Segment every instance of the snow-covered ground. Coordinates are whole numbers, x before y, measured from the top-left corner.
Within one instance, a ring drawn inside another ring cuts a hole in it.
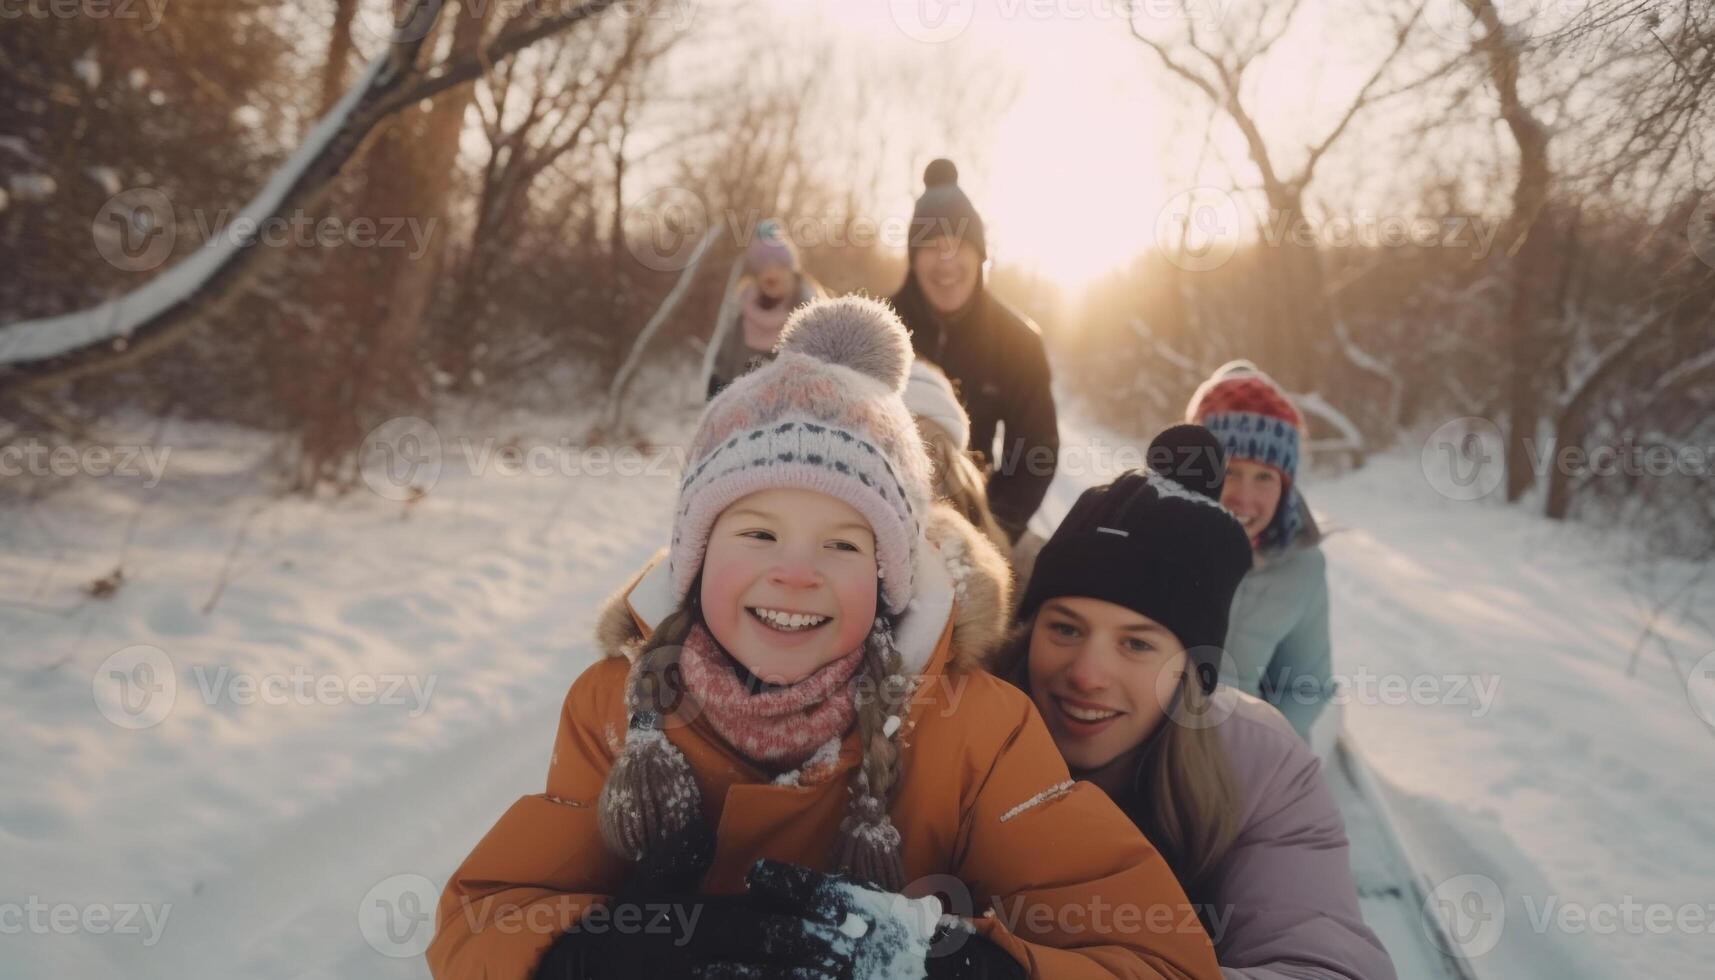
[[[40,504],[0,512],[0,636],[0,726],[0,977],[420,977],[437,887],[508,802],[540,788],[560,697],[588,658],[595,605],[664,540],[674,481],[671,450],[606,458],[559,448],[584,430],[580,419],[540,419],[442,426],[439,481],[415,504],[386,481],[337,501],[274,500],[259,492],[249,471],[260,441],[241,432],[173,425],[166,478],[149,490],[141,479],[90,478]],[[1708,930],[1715,914],[1715,734],[1694,711],[1682,677],[1715,639],[1668,623],[1679,671],[1657,652],[1625,671],[1640,618],[1610,543],[1491,504],[1448,501],[1428,486],[1413,453],[1399,453],[1338,479],[1311,480],[1307,492],[1327,521],[1339,669],[1360,696],[1343,713],[1434,885],[1471,928],[1465,950],[1477,954],[1495,926],[1484,882],[1506,897],[1497,943],[1471,960],[1491,976],[1694,976],[1715,956]],[[489,456],[483,473],[470,472],[490,439],[536,449],[531,467],[576,474],[510,475],[512,457]],[[692,404],[656,404],[661,444],[684,438]],[[123,563],[124,581],[109,599],[86,598],[80,589]],[[1399,705],[1386,675],[1440,687]],[[1668,934],[1651,934],[1660,907],[1681,917]],[[1067,480],[1099,479],[1100,459]],[[1566,908],[1595,915],[1580,932]],[[1048,510],[1068,504],[1065,480]],[[1681,927],[1700,910],[1703,932]]]

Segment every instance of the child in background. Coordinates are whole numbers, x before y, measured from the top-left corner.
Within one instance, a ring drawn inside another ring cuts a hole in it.
[[[710,342],[711,350],[706,396],[710,399],[743,374],[772,359],[773,352],[788,317],[797,308],[822,296],[821,287],[802,271],[799,254],[776,219],[760,221],[744,254],[746,276],[737,283],[737,294],[730,303],[723,302],[719,321]]]
[[[950,504],[1004,553],[1011,547],[1009,540],[993,516],[988,504],[985,475],[968,453],[970,427],[968,417],[945,374],[930,362],[917,358],[912,364],[904,395],[905,405],[916,421],[931,463],[936,496]]]
[[[1241,521],[1253,547],[1253,566],[1234,595],[1227,641],[1227,683],[1275,705],[1305,741],[1331,695],[1331,649],[1326,561],[1319,545],[1320,533],[1297,485],[1303,418],[1278,385],[1249,361],[1237,360],[1220,367],[1194,394],[1187,410],[1187,421],[1205,426],[1223,446],[1228,464],[1220,502]]]
[[[775,362],[745,376],[709,404],[691,445],[666,561],[651,568],[602,619],[607,655],[579,676],[568,694],[544,793],[519,799],[449,880],[427,957],[436,978],[664,978],[677,976],[1034,978],[1161,977],[1219,979],[1212,947],[1163,859],[1099,789],[1073,783],[1030,699],[977,666],[999,639],[1007,619],[1007,570],[991,544],[948,507],[931,503],[928,460],[901,396],[912,355],[904,328],[886,305],[853,297],[811,305],[792,319]],[[939,928],[906,912],[927,895],[945,895],[955,919]]]

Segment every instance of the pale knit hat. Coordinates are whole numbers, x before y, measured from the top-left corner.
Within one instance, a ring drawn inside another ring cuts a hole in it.
[[[766,219],[758,224],[745,251],[746,270],[754,274],[771,265],[783,265],[795,273],[800,271],[798,251],[777,219]]]
[[[931,496],[930,463],[902,394],[913,355],[906,330],[889,305],[864,297],[847,297],[811,303],[799,309],[784,326],[776,360],[738,379],[708,404],[691,444],[679,494],[668,561],[676,600],[684,601],[701,567],[710,532],[718,516],[735,501],[766,488],[813,489],[845,502],[861,513],[875,534],[884,605],[890,614],[903,612],[912,595],[914,570]]]
[[[948,434],[960,452],[968,450],[970,431],[969,418],[946,375],[932,363],[917,358],[912,364],[904,394],[905,405],[913,415],[930,421]]]

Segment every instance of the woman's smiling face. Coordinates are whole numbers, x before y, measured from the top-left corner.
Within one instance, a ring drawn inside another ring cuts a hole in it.
[[[860,646],[875,620],[878,598],[877,560],[874,532],[859,512],[833,496],[802,489],[770,489],[747,495],[724,510],[713,526],[704,560],[700,597],[703,619],[719,645],[761,680],[775,684],[792,684]]]
[[[1174,633],[1139,613],[1107,601],[1082,597],[1058,597],[1045,602],[1035,616],[1030,638],[1028,666],[1030,693],[1069,767],[1078,771],[1096,770],[1115,761],[1148,738],[1164,719],[1167,709],[1160,693],[1164,676],[1183,674],[1188,657]]]

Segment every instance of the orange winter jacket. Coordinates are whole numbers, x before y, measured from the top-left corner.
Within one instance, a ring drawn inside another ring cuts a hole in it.
[[[902,773],[890,814],[902,837],[908,895],[940,894],[948,912],[965,916],[1040,979],[1122,977],[1221,978],[1212,947],[1168,865],[1102,791],[1088,783],[1073,784],[1056,746],[1027,696],[981,669],[976,660],[998,641],[1006,623],[1008,572],[992,545],[949,509],[936,507],[918,569],[916,597],[896,628],[896,642],[918,676],[903,734]],[[627,865],[602,845],[595,806],[627,727],[623,695],[631,654],[668,608],[660,560],[607,606],[598,633],[607,655],[577,678],[566,698],[544,793],[522,797],[500,819],[450,879],[438,908],[437,931],[426,957],[436,978],[529,978],[552,942],[620,886]],[[859,752],[855,734],[847,734],[837,759],[780,780],[735,752],[701,720],[668,729],[699,779],[706,819],[715,830],[715,854],[702,889],[711,894],[739,892],[751,863],[767,857],[827,871]]]

